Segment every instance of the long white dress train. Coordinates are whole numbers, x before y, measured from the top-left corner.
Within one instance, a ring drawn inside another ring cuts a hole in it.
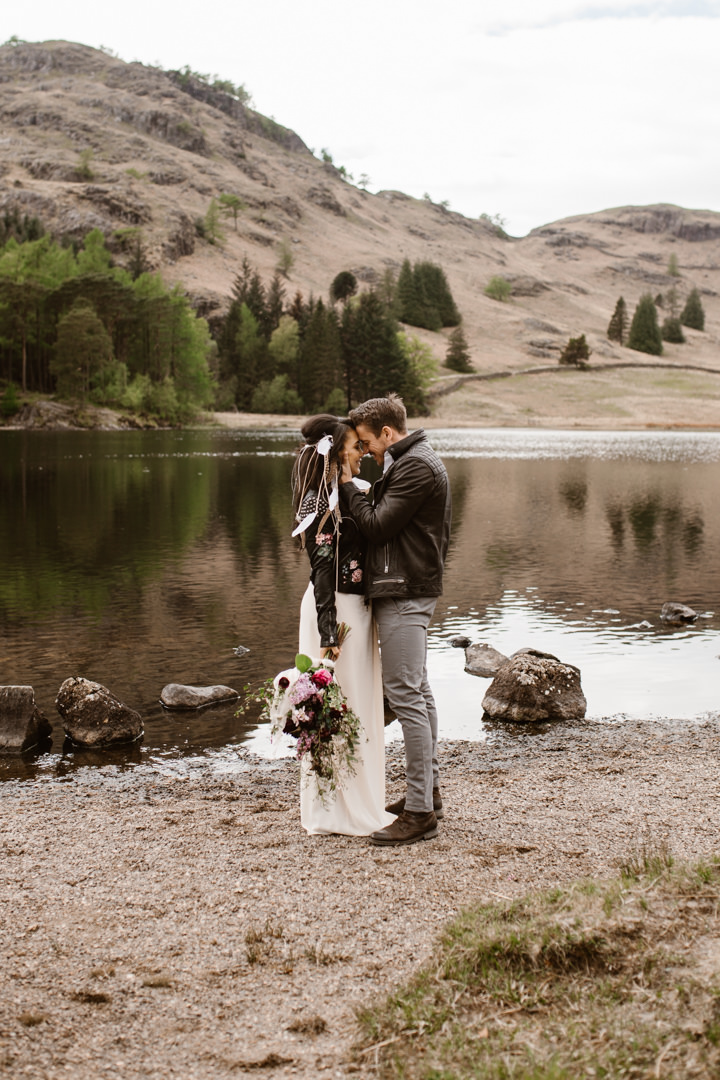
[[[385,757],[383,695],[379,649],[373,619],[361,596],[336,592],[337,623],[346,622],[351,629],[335,667],[337,678],[348,703],[361,721],[361,734],[355,772],[324,806],[319,797],[315,779],[305,762],[301,762],[301,824],[309,834],[367,835],[392,823],[396,819],[385,811]],[[299,651],[315,659],[321,657],[321,648],[313,586],[310,582],[302,600],[300,618]]]

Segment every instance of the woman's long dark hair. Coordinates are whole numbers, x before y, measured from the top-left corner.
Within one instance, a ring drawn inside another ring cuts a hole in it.
[[[292,472],[293,509],[296,515],[307,492],[311,490],[320,492],[324,476],[328,485],[341,470],[341,457],[348,432],[354,430],[349,421],[331,414],[319,414],[309,418],[302,426],[301,431],[304,441],[297,450]],[[331,436],[332,444],[327,457],[318,453],[315,447],[324,436]]]

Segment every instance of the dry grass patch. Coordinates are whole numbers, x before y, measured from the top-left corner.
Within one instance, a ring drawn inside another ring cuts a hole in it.
[[[511,902],[477,906],[464,912],[445,929],[432,958],[407,985],[380,1004],[358,1014],[362,1035],[354,1050],[355,1065],[369,1075],[407,1080],[575,1080],[580,1077],[617,1078],[707,1077],[720,1075],[720,965],[706,962],[720,944],[720,861],[676,868],[667,852],[636,852],[620,870],[620,877],[607,883],[581,882]]]

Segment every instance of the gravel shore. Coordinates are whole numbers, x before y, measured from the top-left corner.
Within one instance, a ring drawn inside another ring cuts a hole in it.
[[[241,749],[236,772],[219,775],[198,767],[182,778],[145,765],[122,772],[86,768],[61,779],[7,782],[0,786],[3,908],[0,983],[0,1074],[37,1080],[115,1078],[299,1077],[371,1075],[373,1070],[348,1055],[355,1034],[354,1009],[390,991],[426,957],[443,923],[463,905],[519,895],[578,877],[611,875],[626,856],[644,847],[666,844],[679,858],[700,859],[718,852],[718,715],[694,722],[586,722],[569,726],[491,729],[485,742],[445,742],[441,759],[445,817],[437,840],[398,849],[377,849],[361,838],[305,836],[299,825],[297,764],[290,760],[264,762]],[[387,756],[388,796],[403,792],[402,744],[392,743]]]

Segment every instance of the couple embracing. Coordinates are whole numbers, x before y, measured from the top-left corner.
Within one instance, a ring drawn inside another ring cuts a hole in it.
[[[427,676],[427,629],[442,588],[443,567],[449,541],[451,504],[447,472],[421,429],[408,435],[406,410],[399,396],[371,399],[350,412],[347,420],[324,414],[310,418],[302,427],[304,442],[293,466],[293,504],[300,537],[310,557],[310,583],[301,603],[299,652],[333,659],[341,689],[361,722],[360,751],[355,771],[329,804],[319,797],[313,776],[304,776],[301,786],[301,822],[310,834],[369,835],[373,843],[384,845],[408,844],[435,836],[442,812],[437,761],[437,712]],[[385,807],[385,782],[383,686],[391,709],[401,723],[405,745],[407,797]],[[357,478],[363,456],[369,453],[383,470],[370,501]],[[338,626],[345,622],[352,630],[344,643],[338,640]]]

